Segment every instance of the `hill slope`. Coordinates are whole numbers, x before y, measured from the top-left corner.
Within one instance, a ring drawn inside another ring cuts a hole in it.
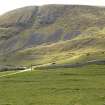
[[[41,7],[35,6],[25,7],[11,11],[1,16],[0,17],[0,64],[3,65],[11,64],[16,65],[21,65],[40,64],[52,62],[63,63],[73,63],[82,62],[90,60],[104,59],[105,55],[105,45],[104,47],[105,41],[105,8],[103,7],[81,6],[83,5],[46,5]]]

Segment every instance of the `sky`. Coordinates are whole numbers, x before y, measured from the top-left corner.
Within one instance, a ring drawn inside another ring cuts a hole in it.
[[[22,7],[26,6],[37,5],[54,4],[73,4],[88,5],[103,6],[105,6],[105,0],[0,0],[0,15],[11,10]]]

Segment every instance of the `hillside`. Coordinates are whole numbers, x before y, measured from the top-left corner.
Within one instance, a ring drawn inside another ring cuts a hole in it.
[[[55,62],[59,64],[66,63],[75,63],[87,61],[104,59],[105,55],[105,8],[103,7],[81,6],[83,5],[46,5],[42,6],[31,6],[17,9],[4,14],[0,16],[0,65],[24,65],[37,64],[50,63]]]

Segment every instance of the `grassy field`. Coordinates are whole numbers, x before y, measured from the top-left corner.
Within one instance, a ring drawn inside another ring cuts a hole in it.
[[[105,65],[89,65],[91,66],[86,66],[79,68],[81,67],[75,68],[68,68],[43,70],[38,70],[26,72],[10,76],[0,78],[0,105],[105,105]],[[1,72],[0,74],[1,76]]]

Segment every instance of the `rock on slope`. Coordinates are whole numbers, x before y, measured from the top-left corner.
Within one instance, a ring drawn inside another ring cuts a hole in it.
[[[88,57],[90,59],[88,60],[94,59],[100,59],[104,57],[104,53],[103,53],[105,49],[104,45],[105,43],[105,8],[103,7],[81,6],[83,5],[45,5],[45,6],[38,7],[40,6],[34,6],[26,7],[14,10],[4,14],[0,17],[0,63],[5,65],[6,64],[22,64],[26,65],[31,64],[37,64],[44,63],[53,62],[57,60],[59,63],[67,61],[67,62],[71,62],[71,60],[78,59],[82,61],[87,59],[85,55],[85,58],[83,54],[90,53],[94,55],[93,53],[97,54],[99,52],[101,53],[99,57],[97,58],[97,56],[93,57],[92,55]]]

